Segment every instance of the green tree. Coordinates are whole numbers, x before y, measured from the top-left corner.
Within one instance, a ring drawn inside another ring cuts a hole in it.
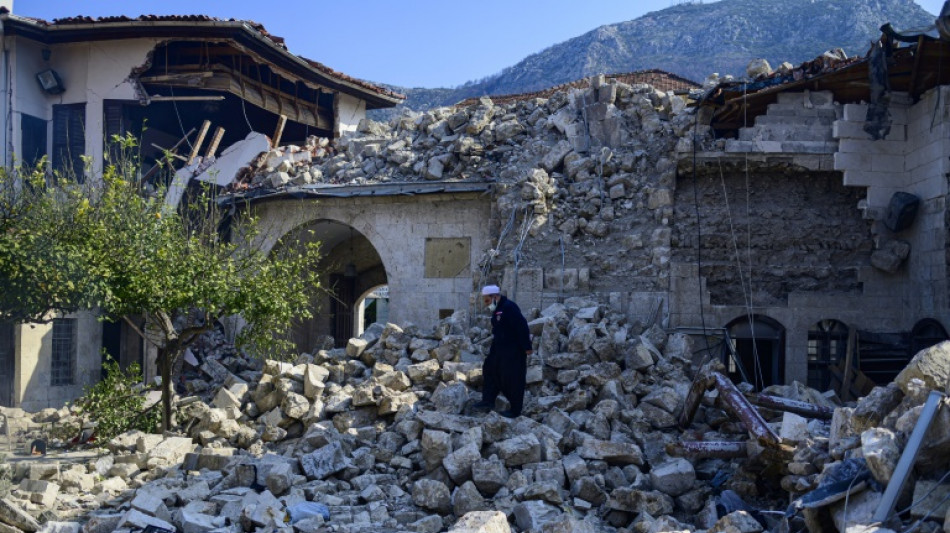
[[[249,245],[260,237],[258,221],[247,208],[233,212],[219,209],[211,190],[205,189],[189,197],[184,207],[170,211],[163,203],[161,194],[148,194],[148,187],[137,179],[137,166],[128,154],[134,153],[134,139],[124,137],[121,141],[127,158],[107,166],[93,188],[72,185],[66,180],[35,189],[28,202],[12,201],[6,229],[0,225],[0,257],[8,247],[19,252],[0,260],[0,275],[17,280],[25,295],[4,303],[12,317],[38,318],[56,311],[92,308],[111,318],[124,319],[135,328],[129,316],[145,316],[148,327],[139,333],[158,346],[158,366],[162,381],[162,429],[169,429],[172,412],[172,369],[187,347],[224,317],[240,314],[247,323],[238,337],[239,346],[258,356],[279,354],[292,347],[285,334],[293,319],[310,317],[311,295],[320,288],[316,266],[319,260],[319,243],[277,246],[271,254]],[[50,249],[40,267],[28,267],[34,252]],[[225,238],[218,228],[225,222],[233,238]],[[44,310],[42,299],[47,293],[52,296]],[[31,245],[20,251],[25,236]]]
[[[86,229],[76,221],[89,206],[85,188],[65,179],[48,178],[43,160],[37,167],[32,169],[15,168],[11,169],[0,168],[0,320],[13,321],[45,322],[54,316],[54,312],[69,313],[93,304],[95,291],[86,285],[94,279],[86,274],[92,266],[87,261],[90,257],[85,253]]]

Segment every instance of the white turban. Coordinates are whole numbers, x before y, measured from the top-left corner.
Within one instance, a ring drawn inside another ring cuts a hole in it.
[[[481,293],[484,296],[500,294],[500,288],[496,285],[488,285],[483,287]]]

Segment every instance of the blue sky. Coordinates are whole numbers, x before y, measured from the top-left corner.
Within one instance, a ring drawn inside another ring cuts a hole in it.
[[[603,25],[633,19],[648,12],[668,8],[674,0],[483,0],[477,2],[462,2],[455,0],[353,0],[345,1],[311,0],[304,2],[268,2],[260,0],[161,0],[96,0],[83,2],[74,0],[14,0],[14,13],[48,20],[79,15],[93,16],[159,14],[204,14],[222,18],[250,19],[263,24],[268,31],[285,38],[289,49],[296,54],[306,56],[352,76],[406,87],[450,87],[493,74],[533,53]],[[938,13],[944,0],[916,0],[922,7],[932,13]]]

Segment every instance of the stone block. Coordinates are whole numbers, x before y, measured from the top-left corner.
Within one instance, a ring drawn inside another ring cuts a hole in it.
[[[653,488],[660,491],[673,496],[677,496],[686,492],[693,488],[693,485],[696,479],[696,474],[692,465],[688,460],[681,458],[677,458],[657,466],[650,471],[650,478]]]
[[[921,518],[927,515],[934,517],[944,517],[950,510],[950,484],[939,484],[934,480],[920,480],[915,484],[913,492],[913,501],[915,504],[911,509],[911,516],[915,518]]]
[[[144,529],[149,526],[153,526],[164,529],[174,531],[176,530],[175,526],[170,522],[151,516],[145,514],[135,509],[131,509],[122,516],[117,524],[117,528]]]
[[[546,524],[552,522],[559,517],[561,513],[558,508],[539,500],[531,500],[520,503],[514,507],[513,512],[517,526],[523,531],[538,531]]]
[[[132,508],[150,516],[155,517],[168,522],[172,520],[171,514],[164,501],[163,496],[154,491],[150,491],[143,488],[138,490],[135,495],[130,504]]]
[[[148,453],[148,464],[155,466],[166,466],[180,463],[184,458],[186,454],[192,452],[195,446],[191,438],[183,437],[169,437],[161,441],[152,448],[140,450]]]
[[[496,443],[498,456],[504,461],[507,466],[517,466],[541,461],[541,444],[537,437],[531,432],[525,435],[521,435]]]
[[[950,341],[945,341],[918,352],[898,375],[894,381],[903,392],[909,393],[910,389],[909,384],[912,379],[916,378],[922,380],[928,388],[946,392],[950,392]]]
[[[241,399],[227,388],[221,388],[215,396],[212,402],[213,406],[221,409],[234,408],[240,409],[242,404]]]
[[[424,478],[415,482],[412,489],[412,501],[418,506],[428,510],[445,514],[451,511],[451,495],[448,487],[440,481]]]
[[[784,412],[781,424],[779,435],[781,439],[793,442],[800,442],[804,440],[808,437],[808,430],[807,428],[808,420],[803,417],[793,413],[788,412]]]
[[[342,470],[351,464],[348,460],[340,442],[334,441],[309,454],[303,456],[299,459],[304,472],[310,480],[321,480],[333,474]]]
[[[45,523],[39,533],[80,533],[83,525],[78,522],[49,521]]]
[[[40,524],[19,506],[8,498],[0,498],[0,522],[10,525],[28,533],[34,533],[40,529]]]
[[[643,465],[643,454],[639,447],[633,443],[614,442],[601,440],[589,437],[584,439],[583,444],[577,451],[580,457],[587,459],[602,460],[614,464],[628,464]]]
[[[888,483],[900,458],[901,450],[898,445],[897,434],[885,428],[871,428],[861,433],[861,441],[862,453],[874,478],[885,487]]]
[[[449,530],[449,533],[510,533],[511,530],[508,521],[507,516],[502,511],[473,511],[464,514]]]
[[[735,511],[720,518],[708,531],[708,533],[761,533],[764,529],[762,525],[746,511]]]
[[[60,488],[59,484],[48,481],[25,479],[20,483],[19,490],[23,492],[29,493],[29,498],[32,503],[38,504],[51,509],[55,504]]]

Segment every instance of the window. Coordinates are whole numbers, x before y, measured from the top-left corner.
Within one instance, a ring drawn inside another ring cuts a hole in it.
[[[85,131],[84,127],[85,111],[85,103],[53,105],[53,127],[52,160],[53,170],[61,172],[70,178],[74,178],[81,183],[84,179],[84,168],[82,156],[85,152]]]
[[[11,322],[0,322],[0,406],[5,406],[9,407],[13,406],[13,392],[14,374],[16,366],[14,348],[14,324]]]
[[[74,376],[76,353],[76,319],[53,319],[52,342],[51,381],[51,386],[64,386],[74,384]]]
[[[831,386],[832,368],[838,366],[839,362],[846,358],[847,344],[849,333],[848,326],[837,320],[828,319],[819,321],[808,331],[808,357],[807,386],[820,391],[825,391]]]
[[[47,122],[40,118],[25,114],[21,114],[21,152],[19,156],[20,161],[30,167],[35,166],[38,161],[47,154]]]

